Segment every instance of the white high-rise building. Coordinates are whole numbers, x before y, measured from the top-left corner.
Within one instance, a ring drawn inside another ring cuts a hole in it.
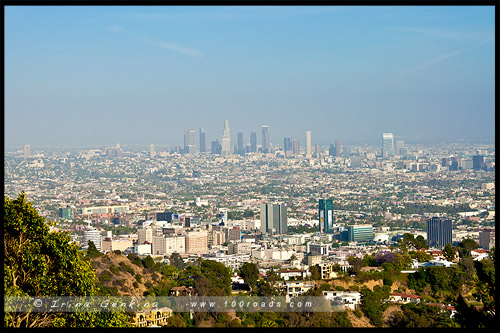
[[[270,145],[269,130],[269,126],[267,125],[263,125],[262,128],[262,152],[265,153],[269,153],[270,151]]]
[[[184,129],[184,153],[189,154],[197,153],[196,152],[195,134],[195,130],[190,128],[186,128],[188,129]]]
[[[156,155],[155,149],[154,148],[154,144],[150,144],[149,149],[151,159],[152,157],[153,159]]]
[[[311,131],[306,131],[306,157],[311,157],[312,155],[312,148],[311,135]]]
[[[30,146],[31,145],[26,144],[28,145],[24,145],[24,158],[26,159],[31,157]]]
[[[383,137],[382,154],[383,157],[390,157],[394,156],[394,137],[392,133],[383,133]]]
[[[222,146],[221,155],[225,156],[230,155],[231,155],[230,133],[229,124],[228,125],[228,120],[225,120],[224,125],[224,129],[222,141]]]

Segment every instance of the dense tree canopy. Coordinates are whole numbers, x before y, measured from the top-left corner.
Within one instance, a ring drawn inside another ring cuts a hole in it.
[[[85,260],[83,253],[79,251],[79,246],[71,242],[71,238],[67,232],[50,232],[50,226],[55,223],[47,223],[45,219],[41,217],[31,203],[27,201],[24,191],[14,200],[4,196],[4,271],[5,275],[4,284],[4,296],[91,296],[96,295],[95,285],[96,277],[89,261]],[[59,326],[83,327],[104,326],[126,326],[127,317],[122,313],[40,313],[7,313],[4,318],[4,325],[22,327]]]

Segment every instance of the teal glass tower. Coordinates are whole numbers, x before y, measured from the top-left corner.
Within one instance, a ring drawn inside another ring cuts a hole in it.
[[[325,233],[332,232],[333,224],[333,200],[331,199],[319,199],[319,216],[318,214],[319,222],[319,231]]]

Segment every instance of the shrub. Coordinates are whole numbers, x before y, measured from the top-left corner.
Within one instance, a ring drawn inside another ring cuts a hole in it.
[[[120,269],[117,267],[113,265],[112,264],[109,268],[110,271],[115,275],[119,275],[120,273]]]
[[[112,277],[112,273],[110,271],[106,270],[102,272],[99,277],[99,281],[103,282],[110,281]]]
[[[134,275],[135,271],[129,266],[124,262],[120,262],[119,267],[120,265],[120,270],[124,272],[128,272],[129,274]]]

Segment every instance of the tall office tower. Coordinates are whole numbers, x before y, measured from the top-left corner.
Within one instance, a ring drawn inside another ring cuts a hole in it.
[[[495,246],[495,229],[490,228],[486,228],[479,232],[479,246],[487,250],[489,250],[493,247]]]
[[[218,140],[217,139],[214,141],[212,141],[211,146],[211,154],[221,154],[222,148]]]
[[[335,156],[335,148],[333,144],[330,144],[330,148],[329,146],[328,152],[329,156]]]
[[[396,140],[395,148],[395,152],[394,152],[395,154],[400,156],[402,155],[401,153],[401,149],[404,148],[404,140]]]
[[[341,155],[341,148],[340,141],[341,140],[337,139],[335,141],[335,155],[336,157],[340,157]]]
[[[205,153],[206,151],[206,134],[205,129],[201,128],[199,130],[199,135],[200,145],[199,150],[201,153]]]
[[[187,154],[195,153],[196,152],[195,135],[195,130],[193,129],[184,129],[184,153]]]
[[[24,158],[27,159],[31,157],[30,146],[31,145],[27,144],[25,145],[24,146]]]
[[[297,137],[292,137],[291,141],[292,145],[292,151],[293,155],[299,155],[300,153],[300,142]]]
[[[315,144],[315,149],[314,151],[317,158],[321,158],[322,150],[321,151],[321,147],[318,143],[316,146]]]
[[[288,151],[292,151],[292,143],[291,138],[286,138],[285,136],[284,140],[284,144],[283,148],[285,153]]]
[[[333,227],[333,200],[331,199],[319,199],[319,231],[327,233],[327,232],[331,232]]]
[[[437,217],[433,217],[427,220],[427,242],[430,247],[442,248],[448,243],[452,244],[452,221],[449,219],[444,219]]]
[[[383,133],[382,155],[382,157],[390,157],[394,156],[394,137],[392,133]]]
[[[250,137],[250,152],[257,152],[257,137],[256,132],[251,132]]]
[[[222,148],[221,155],[226,156],[231,155],[230,133],[230,132],[228,120],[225,120],[224,123],[224,128],[222,140]]]
[[[474,155],[472,159],[473,161],[473,169],[476,170],[484,170],[486,169],[486,165],[484,161],[484,156],[482,155]]]
[[[242,132],[238,132],[237,137],[237,148],[238,154],[244,154],[243,134]]]
[[[154,144],[150,144],[149,149],[149,153],[151,158],[153,158],[157,155],[156,154],[154,147]]]
[[[262,127],[262,151],[263,153],[267,153],[270,152],[269,130],[269,126],[265,125],[263,126]]]
[[[311,131],[306,131],[306,157],[311,157],[312,155],[312,150],[311,135]]]
[[[451,164],[449,168],[452,171],[458,171],[460,169],[461,163],[461,158],[457,156],[453,156],[455,157],[452,157]]]
[[[261,223],[261,233],[282,234],[288,234],[287,219],[287,205],[283,203],[275,204],[269,204],[261,203],[261,213],[260,217]]]

